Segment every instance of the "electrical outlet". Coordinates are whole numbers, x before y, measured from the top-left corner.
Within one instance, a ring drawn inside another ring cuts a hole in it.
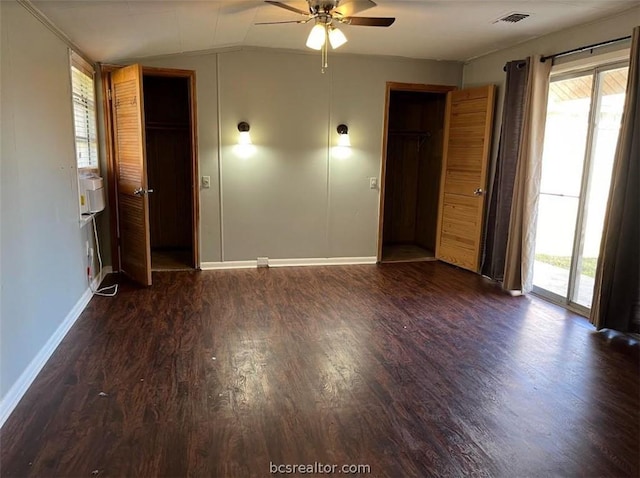
[[[209,189],[211,186],[211,180],[210,176],[202,176],[201,180],[201,184],[203,189]]]
[[[258,257],[257,260],[257,267],[269,267],[269,261],[268,257]]]

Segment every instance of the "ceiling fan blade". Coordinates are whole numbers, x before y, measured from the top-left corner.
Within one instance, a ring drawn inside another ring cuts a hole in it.
[[[276,1],[269,0],[265,0],[265,4],[266,3],[288,10],[302,15],[308,15],[308,12],[299,9],[283,3]]]
[[[389,27],[395,22],[395,18],[389,17],[348,17],[340,19],[340,22],[350,25],[359,26]]]
[[[283,24],[304,24],[308,22],[310,20],[305,20],[286,21],[270,22],[259,22],[253,24],[255,25],[262,25]]]
[[[340,2],[338,7],[334,9],[332,13],[337,13],[345,17],[350,16],[376,6],[376,3],[370,0],[346,0]]]

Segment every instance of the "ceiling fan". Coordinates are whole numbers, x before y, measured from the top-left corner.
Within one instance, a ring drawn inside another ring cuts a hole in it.
[[[339,23],[347,25],[361,26],[390,27],[394,22],[396,18],[388,17],[370,17],[352,16],[355,14],[376,6],[376,3],[370,0],[307,0],[308,6],[308,12],[278,1],[264,0],[267,3],[304,16],[304,19],[288,21],[255,23],[257,25],[299,23],[304,24],[314,21],[314,25],[307,39],[306,46],[313,49],[322,51],[322,72],[327,66],[328,44],[335,50],[346,43],[347,39],[343,32],[334,25]]]

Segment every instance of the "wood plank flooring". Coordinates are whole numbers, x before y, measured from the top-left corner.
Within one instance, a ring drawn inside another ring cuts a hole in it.
[[[2,477],[270,477],[270,464],[362,464],[371,472],[352,476],[395,477],[462,477],[639,476],[640,390],[637,349],[616,346],[606,335],[596,333],[586,320],[536,298],[508,296],[478,276],[440,263],[424,262],[386,265],[155,273],[149,290],[123,284],[117,298],[94,298],[0,432]]]

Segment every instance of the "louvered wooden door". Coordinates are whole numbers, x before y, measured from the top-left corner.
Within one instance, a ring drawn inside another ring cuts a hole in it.
[[[480,265],[484,212],[486,197],[485,190],[493,124],[495,85],[489,85],[471,89],[454,91],[447,94],[443,159],[437,234],[436,239],[436,257],[441,260],[478,273]]]
[[[141,65],[132,65],[115,71],[111,73],[112,108],[114,143],[114,158],[117,188],[118,218],[118,229],[121,263],[121,271],[143,285],[151,285],[151,262],[148,191],[146,161],[143,92],[142,88],[143,74]]]

